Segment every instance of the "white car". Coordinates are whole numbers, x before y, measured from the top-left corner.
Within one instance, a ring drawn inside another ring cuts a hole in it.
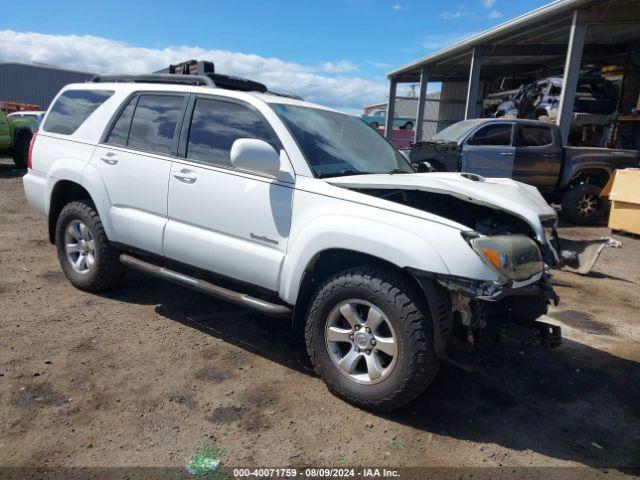
[[[269,93],[258,83],[225,77],[158,75],[137,77],[97,77],[92,83],[67,85],[57,96],[31,146],[24,188],[31,205],[48,217],[49,239],[55,244],[63,271],[74,287],[94,292],[115,286],[127,266],[267,314],[290,317],[293,325],[303,328],[310,360],[331,391],[361,407],[373,410],[393,410],[413,399],[430,385],[442,359],[450,358],[453,336],[473,345],[483,329],[515,323],[529,327],[533,336],[552,346],[559,342],[559,330],[535,321],[555,299],[545,268],[559,257],[545,234],[545,227],[554,228],[558,218],[535,188],[507,179],[487,179],[468,173],[415,173],[405,157],[364,121],[321,106]],[[216,284],[224,277],[226,288]]]
[[[17,112],[14,112],[7,115],[7,117],[20,117],[34,119],[39,123],[42,121],[46,112],[44,111],[21,111]]]

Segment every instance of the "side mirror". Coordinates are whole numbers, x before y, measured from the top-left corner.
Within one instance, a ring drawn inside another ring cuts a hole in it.
[[[262,140],[245,138],[234,140],[230,153],[231,164],[240,169],[264,173],[268,173],[277,176],[281,169],[280,156],[272,146]]]

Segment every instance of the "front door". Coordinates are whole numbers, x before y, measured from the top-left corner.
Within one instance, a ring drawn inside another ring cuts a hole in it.
[[[486,177],[498,177],[511,178],[513,174],[515,151],[512,140],[513,134],[513,124],[506,122],[492,122],[476,130],[465,142],[463,147],[462,164],[462,171],[476,174]]]
[[[281,147],[274,133],[260,114],[250,106],[241,102],[209,96],[200,96],[195,99],[190,127],[183,128],[184,158],[173,162],[169,181],[168,218],[164,239],[164,254],[169,258],[235,279],[248,282],[274,291],[278,290],[280,270],[285,254],[290,228],[293,193],[293,184],[279,181],[273,178],[235,169],[230,162],[230,152],[233,142],[240,138],[254,138],[264,140],[279,151]]]
[[[96,149],[92,162],[105,183],[110,198],[110,216],[113,227],[112,240],[156,254],[162,254],[162,238],[167,219],[167,207],[168,185],[173,154],[177,149],[178,130],[186,105],[186,96],[170,94],[145,94],[132,97],[115,122],[105,142]]]

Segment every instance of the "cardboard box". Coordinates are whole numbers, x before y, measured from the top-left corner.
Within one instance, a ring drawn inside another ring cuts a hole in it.
[[[609,219],[609,228],[616,230],[620,230],[640,235],[640,169],[636,168],[628,168],[630,169],[616,170],[609,195],[612,204]]]

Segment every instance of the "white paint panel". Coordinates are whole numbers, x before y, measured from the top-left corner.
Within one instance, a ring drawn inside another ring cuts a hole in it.
[[[178,161],[173,163],[169,185],[169,221],[165,233],[164,250],[167,257],[243,281],[274,290],[278,290],[278,281],[290,231],[293,188],[271,179],[219,168]],[[188,176],[191,180],[180,179],[179,176]]]
[[[154,155],[102,145],[97,147],[91,163],[97,169],[105,184],[109,197],[113,229],[112,240],[158,254],[162,254],[162,238],[167,215],[167,202],[168,184],[171,160]]]

